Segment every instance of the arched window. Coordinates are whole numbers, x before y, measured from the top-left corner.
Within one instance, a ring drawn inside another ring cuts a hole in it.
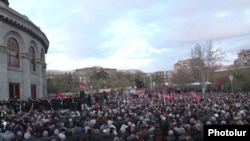
[[[35,56],[35,51],[33,47],[31,46],[29,49],[29,53],[31,57],[30,63],[30,67],[31,71],[35,72],[36,71],[36,67]]]
[[[15,38],[12,37],[8,39],[7,46],[9,49],[9,56],[8,65],[12,67],[19,67],[19,61],[20,63],[19,56],[19,52],[20,54],[19,49],[19,45]]]

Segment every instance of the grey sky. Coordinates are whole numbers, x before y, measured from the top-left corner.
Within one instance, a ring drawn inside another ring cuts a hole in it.
[[[161,70],[172,70],[174,65],[177,61],[190,58],[191,49],[198,43],[203,44],[208,40],[212,40],[215,47],[219,46],[226,55],[229,65],[237,57],[237,53],[242,49],[250,49],[250,0],[163,0],[76,0],[72,1],[60,0],[25,0],[19,1],[9,0],[10,7],[27,16],[45,33],[50,41],[50,46],[46,58],[48,70],[73,70],[78,68],[98,66],[121,69],[139,69],[146,72],[151,72]]]

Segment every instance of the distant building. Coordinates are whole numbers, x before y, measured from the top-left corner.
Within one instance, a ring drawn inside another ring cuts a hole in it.
[[[47,70],[46,73],[46,78],[49,79],[53,79],[58,76],[67,75],[74,75],[75,72],[73,71],[67,71],[53,70]]]
[[[78,69],[75,70],[76,75],[80,78],[78,79],[81,79],[81,81],[88,82],[90,82],[91,81],[89,77],[90,76],[95,72],[99,72],[102,71],[106,72],[109,76],[116,72],[117,70],[118,69],[109,68],[105,68],[98,66],[92,66],[94,67],[89,67]]]
[[[238,58],[234,61],[234,65],[236,65],[242,67],[246,66],[250,66],[250,49],[246,49],[248,50],[241,50],[238,54]]]
[[[129,69],[127,70],[118,70],[118,72],[120,72],[124,74],[135,74],[141,72],[140,70],[134,69]]]
[[[194,58],[190,58],[192,59],[180,60],[176,63],[174,65],[174,71],[176,71],[180,69],[185,69],[189,70],[193,65],[194,67],[194,64],[198,62],[199,59]]]
[[[151,74],[152,80],[155,84],[158,89],[162,89],[166,86],[172,85],[171,84],[172,71],[157,71]]]
[[[172,76],[171,71],[157,71],[153,73],[152,76],[153,78],[158,80],[159,82],[166,83],[171,81],[171,74]]]
[[[46,96],[47,94],[46,74],[46,69],[45,54],[47,53],[49,46],[49,42],[45,34],[41,30],[38,26],[37,26],[25,16],[10,8],[6,2],[0,1],[0,83],[1,99],[11,99],[15,98],[20,99],[26,99],[30,97],[34,98],[34,99]]]

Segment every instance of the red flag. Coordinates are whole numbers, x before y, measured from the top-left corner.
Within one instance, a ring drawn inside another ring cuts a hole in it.
[[[178,99],[177,95],[175,95],[177,94],[173,92],[173,99],[176,100]]]
[[[164,93],[164,98],[169,101],[170,99],[169,93],[166,91]]]
[[[144,96],[145,92],[145,89],[140,89],[136,91],[137,96],[140,97]]]
[[[199,102],[200,100],[200,96],[195,92],[193,92],[193,97],[195,101]]]
[[[79,83],[80,87],[80,88],[85,89],[89,89],[89,85],[87,83],[81,82]]]
[[[127,94],[127,98],[129,99],[133,99],[133,96],[129,94]]]
[[[66,93],[59,93],[58,92],[57,97],[64,98],[69,98],[70,96]]]

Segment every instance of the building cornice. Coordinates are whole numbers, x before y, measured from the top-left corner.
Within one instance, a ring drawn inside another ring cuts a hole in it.
[[[22,54],[21,52],[21,57],[24,58],[29,59],[27,60],[31,60],[31,57],[29,53],[23,52]]]
[[[45,48],[45,53],[47,53],[49,44],[49,41],[46,36],[41,30],[39,27],[38,27],[27,18],[29,17],[24,16],[12,9],[7,6],[4,6],[0,5],[0,21],[4,22],[16,27],[17,28],[22,30],[33,36],[41,42],[41,43]]]
[[[3,46],[0,45],[0,52],[8,53],[8,51],[7,47]]]

